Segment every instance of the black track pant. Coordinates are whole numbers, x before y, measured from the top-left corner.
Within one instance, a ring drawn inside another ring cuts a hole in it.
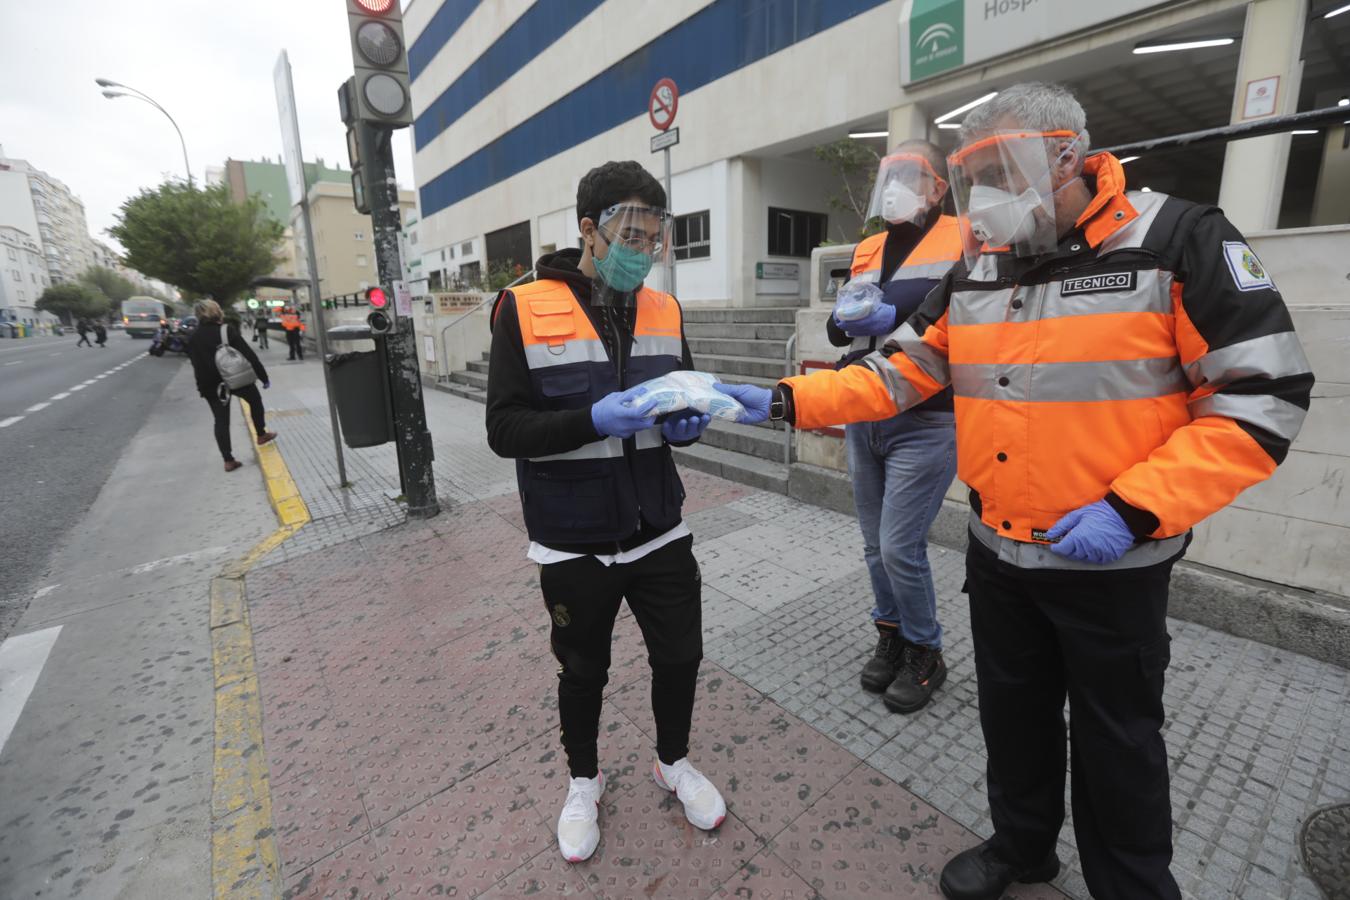
[[[217,444],[223,458],[227,462],[233,460],[230,430],[230,406],[233,398],[221,402],[217,395],[205,398],[211,408],[214,418],[214,433]],[[238,396],[248,403],[252,420],[257,433],[261,434],[266,431],[264,406],[259,390],[255,384],[232,391],[232,396]]]
[[[657,735],[657,756],[668,765],[687,755],[698,668],[702,657],[701,606],[701,578],[692,550],[692,537],[683,537],[631,563],[605,566],[591,556],[541,566],[540,580],[546,606],[552,619],[551,645],[560,664],[558,696],[562,738],[572,777],[595,777],[598,772],[597,740],[603,692],[607,683],[613,627],[622,600],[626,599],[644,636],[652,672],[652,703]]]
[[[1089,571],[1022,570],[1000,561],[972,534],[967,559],[967,575],[981,723],[987,747],[988,792],[997,850],[1008,861],[1034,866],[1054,849],[1064,816],[1066,740],[1063,710],[1067,695],[1070,711],[1068,736],[1075,835],[1087,886],[1095,900],[1181,899],[1171,871],[1172,829],[1167,755],[1162,736],[1164,672],[1171,658],[1165,620],[1171,562],[1140,569]]]

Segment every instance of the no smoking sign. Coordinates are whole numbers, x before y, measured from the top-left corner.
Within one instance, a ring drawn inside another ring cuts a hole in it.
[[[664,78],[657,82],[652,90],[649,101],[649,118],[655,128],[662,131],[669,129],[673,125],[678,107],[679,92],[675,82],[669,78]]]

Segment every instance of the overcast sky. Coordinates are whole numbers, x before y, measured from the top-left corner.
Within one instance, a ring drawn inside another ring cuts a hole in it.
[[[170,122],[149,104],[131,98],[105,99],[93,79],[103,77],[130,85],[150,95],[171,113],[182,131],[195,180],[203,178],[207,165],[222,165],[226,159],[280,159],[281,141],[273,78],[274,63],[283,47],[290,56],[304,156],[347,167],[344,127],[338,116],[336,88],[353,73],[343,0],[177,0],[152,4],[98,0],[0,0],[0,32],[5,38],[0,56],[0,142],[7,156],[24,159],[62,181],[85,203],[91,236],[117,246],[105,232],[122,202],[139,190],[183,174],[182,148]],[[409,128],[395,134],[395,159],[400,184],[413,187]]]

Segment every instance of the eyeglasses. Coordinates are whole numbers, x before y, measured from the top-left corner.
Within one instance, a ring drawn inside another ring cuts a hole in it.
[[[617,234],[602,226],[596,228],[603,234],[607,242],[611,244],[618,243],[634,251],[654,255],[660,254],[664,246],[664,240],[662,234],[652,235],[633,228],[624,228]]]

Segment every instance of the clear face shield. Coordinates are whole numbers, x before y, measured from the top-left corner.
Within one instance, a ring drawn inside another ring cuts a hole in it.
[[[1071,131],[1003,131],[968,144],[951,155],[948,160],[955,205],[962,222],[963,253],[970,268],[983,251],[1008,248],[1017,256],[1032,256],[1056,250],[1059,240],[1059,225],[1056,221],[1055,193],[1074,179],[1057,186],[1053,179],[1060,162],[1078,146],[1081,136]]]
[[[923,220],[931,208],[939,203],[947,188],[947,182],[938,175],[926,158],[919,154],[899,152],[883,158],[880,163],[867,213],[867,220],[880,217],[890,224],[899,224],[903,222],[917,223]]]
[[[600,284],[611,291],[626,294],[635,291],[643,282],[654,265],[667,263],[671,259],[672,231],[672,217],[667,210],[639,204],[621,203],[602,210],[595,219],[599,238],[592,247],[593,259]]]

